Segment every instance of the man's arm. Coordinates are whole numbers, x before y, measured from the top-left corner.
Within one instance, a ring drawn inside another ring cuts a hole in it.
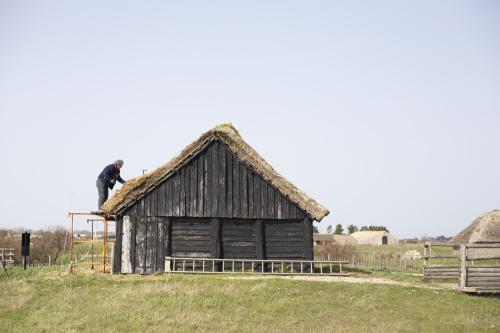
[[[117,181],[121,183],[121,184],[125,184],[126,181],[125,180],[121,178],[120,174],[118,174]]]

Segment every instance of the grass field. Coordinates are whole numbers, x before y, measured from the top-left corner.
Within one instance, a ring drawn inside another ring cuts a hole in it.
[[[80,272],[75,275],[66,275],[63,270],[55,268],[34,268],[25,272],[19,269],[11,270],[11,279],[0,276],[0,286],[2,294],[0,298],[0,332],[48,331],[52,332],[91,331],[102,330],[114,332],[199,331],[250,332],[256,331],[377,332],[495,332],[500,330],[500,299],[470,296],[452,290],[432,289],[433,285],[420,284],[417,278],[403,278],[399,275],[393,275],[395,279],[411,281],[412,286],[380,284],[310,281],[275,278],[195,275],[113,276]]]

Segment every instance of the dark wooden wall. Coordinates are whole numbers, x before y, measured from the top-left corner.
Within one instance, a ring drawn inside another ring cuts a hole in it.
[[[264,220],[204,218],[154,217],[145,217],[129,216],[131,227],[131,243],[129,247],[132,272],[142,274],[151,274],[157,271],[165,271],[165,256],[182,257],[252,259],[301,259],[312,260],[312,221],[308,218],[301,220]],[[117,238],[115,249],[114,272],[121,272],[122,241],[123,231],[122,220],[117,220]]]
[[[120,273],[122,248],[129,248],[129,253],[131,272],[146,274],[164,270],[165,256],[184,257],[277,259],[312,259],[312,221],[306,213],[285,197],[270,184],[236,158],[224,143],[214,141],[173,175],[119,214],[116,227],[117,237],[115,252],[114,270]],[[130,221],[128,232],[130,236],[130,247],[123,247],[123,227],[122,222],[125,217]]]
[[[195,156],[192,160],[144,197],[128,208],[120,215],[146,216],[219,217],[249,219],[302,219],[306,217],[306,213],[281,194],[271,185],[237,159],[226,146],[218,141],[215,141]]]
[[[255,222],[252,220],[228,220],[222,222],[222,232],[221,236],[222,250],[222,258],[228,258],[242,259],[251,258],[256,258],[256,247]]]

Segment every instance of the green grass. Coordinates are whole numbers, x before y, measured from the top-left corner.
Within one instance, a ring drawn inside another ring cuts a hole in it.
[[[114,276],[79,272],[75,275],[66,275],[63,270],[55,268],[35,268],[25,272],[19,269],[12,269],[10,280],[1,275],[0,320],[2,332],[18,332],[33,331],[42,332],[103,331],[118,332],[122,331],[149,332],[179,331],[183,332],[200,331],[249,332],[261,331],[342,332],[407,332],[424,331],[429,332],[498,331],[500,327],[500,299],[470,296],[455,291],[393,285],[359,284],[338,282],[304,281],[274,278],[241,278],[234,276],[188,275],[128,276]]]

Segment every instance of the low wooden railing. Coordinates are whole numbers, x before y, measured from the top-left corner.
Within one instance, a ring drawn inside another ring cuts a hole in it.
[[[275,260],[263,259],[225,259],[197,258],[165,257],[165,273],[210,273],[219,274],[223,273],[244,274],[284,275],[319,275],[342,276],[349,275],[343,269],[342,265],[346,265],[350,262],[337,260],[333,261],[321,260],[295,260],[279,259]]]

